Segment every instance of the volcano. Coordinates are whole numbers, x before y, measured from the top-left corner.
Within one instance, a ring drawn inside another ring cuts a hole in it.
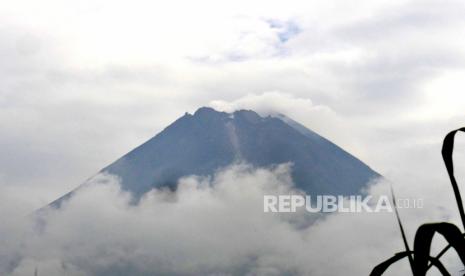
[[[295,186],[308,194],[319,195],[325,194],[336,195],[344,195],[357,194],[373,180],[380,175],[358,159],[328,140],[295,121],[281,114],[263,117],[251,110],[240,110],[232,113],[220,112],[208,107],[202,107],[193,114],[186,113],[158,134],[100,171],[100,172],[117,176],[121,181],[121,189],[130,192],[136,200],[152,189],[165,187],[175,190],[178,180],[183,177],[191,175],[207,176],[213,174],[218,170],[236,162],[245,162],[255,167],[268,167],[288,162],[292,164],[292,176]],[[64,200],[72,196],[78,188],[53,202],[52,206],[59,207]]]

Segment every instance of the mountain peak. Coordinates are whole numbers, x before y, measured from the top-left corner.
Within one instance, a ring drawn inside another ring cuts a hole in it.
[[[194,116],[197,115],[207,114],[220,113],[214,109],[210,107],[201,107],[195,111]]]
[[[200,107],[202,108],[197,109],[194,114],[193,116],[196,117],[226,117],[231,114],[224,112],[215,110],[214,108],[208,107]]]
[[[241,110],[236,111],[233,113],[234,117],[235,118],[239,118],[247,121],[251,123],[255,123],[259,122],[263,119],[259,114],[254,111],[250,110],[245,110],[243,109]]]

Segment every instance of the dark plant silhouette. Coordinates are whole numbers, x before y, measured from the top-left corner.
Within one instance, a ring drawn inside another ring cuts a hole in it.
[[[414,276],[424,276],[433,265],[440,271],[442,275],[451,275],[440,261],[440,259],[451,247],[456,251],[463,264],[465,264],[465,240],[464,235],[457,226],[451,223],[442,222],[434,223],[429,223],[421,225],[417,230],[414,240],[413,251],[410,250],[395,202],[396,202],[394,193],[391,189],[397,219],[405,248],[405,251],[397,253],[394,256],[378,265],[372,271],[370,276],[380,276],[393,264],[407,256],[411,269]],[[452,154],[453,152],[455,134],[459,131],[465,132],[465,128],[460,128],[447,134],[444,140],[442,150],[442,156],[452,185],[462,223],[465,230],[465,213],[458,185],[455,178]],[[430,255],[430,250],[434,234],[440,233],[446,240],[448,244],[436,257]]]

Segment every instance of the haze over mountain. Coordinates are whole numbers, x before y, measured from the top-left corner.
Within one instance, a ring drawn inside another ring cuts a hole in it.
[[[292,162],[292,177],[297,188],[309,194],[326,194],[343,195],[356,194],[374,178],[380,175],[359,160],[333,143],[282,114],[264,117],[251,110],[240,110],[232,113],[220,112],[208,107],[202,107],[192,115],[187,113],[149,140],[100,171],[120,177],[122,190],[131,192],[136,200],[153,188],[168,187],[175,190],[177,181],[184,176],[193,175],[207,176],[222,168],[235,162],[244,162],[259,167],[267,167],[288,162]],[[63,200],[71,196],[73,191],[53,202],[51,206],[59,206]]]

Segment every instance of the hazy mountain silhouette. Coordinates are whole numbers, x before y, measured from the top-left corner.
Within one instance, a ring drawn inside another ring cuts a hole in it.
[[[175,189],[179,178],[189,175],[211,175],[218,169],[238,161],[243,161],[258,167],[266,167],[292,161],[292,176],[296,186],[309,194],[330,194],[345,195],[358,193],[372,179],[380,175],[355,157],[321,136],[281,114],[274,116],[262,117],[253,111],[242,110],[231,113],[219,112],[211,108],[202,107],[192,115],[187,113],[155,136],[100,171],[116,175],[121,179],[122,189],[132,192],[136,199],[153,188],[168,187]],[[62,200],[70,196],[72,192],[51,204],[57,207]]]

